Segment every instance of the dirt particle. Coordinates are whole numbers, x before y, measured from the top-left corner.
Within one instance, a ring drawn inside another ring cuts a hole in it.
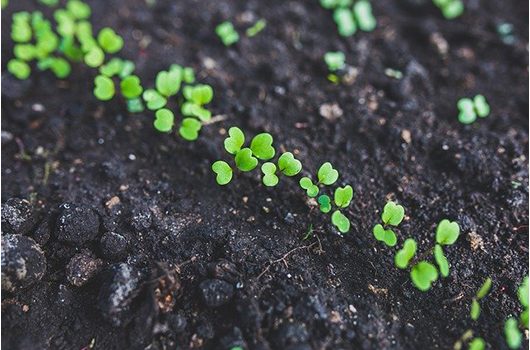
[[[343,115],[343,111],[337,103],[324,103],[326,104],[322,104],[319,108],[319,112],[322,117],[330,121],[335,121]]]
[[[89,208],[68,203],[61,205],[62,211],[57,219],[55,232],[59,240],[71,243],[80,244],[93,240],[98,235],[99,227],[99,217],[93,210]]]
[[[17,198],[10,198],[2,205],[1,216],[2,229],[4,232],[18,234],[26,234],[35,226],[37,218],[29,201]]]
[[[103,264],[103,260],[94,258],[91,254],[87,253],[80,253],[72,257],[66,268],[66,272],[68,281],[74,286],[79,287],[85,284],[99,272]]]
[[[216,279],[210,279],[204,281],[200,283],[199,287],[203,301],[209,307],[218,307],[227,303],[233,298],[234,289],[232,285],[225,281]]]
[[[401,135],[402,139],[408,144],[412,143],[411,142],[411,133],[408,129],[404,129],[403,131],[402,129]]]

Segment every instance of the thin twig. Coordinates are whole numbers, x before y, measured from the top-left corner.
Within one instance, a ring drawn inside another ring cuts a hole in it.
[[[304,249],[309,249],[318,244],[318,242],[314,242],[309,245],[297,247],[284,254],[281,258],[271,261],[269,263],[266,267],[257,277],[258,281],[266,272],[268,272],[273,265],[277,263],[282,262],[284,263],[287,268],[288,266],[286,259],[290,256],[288,255],[290,255],[297,251]]]

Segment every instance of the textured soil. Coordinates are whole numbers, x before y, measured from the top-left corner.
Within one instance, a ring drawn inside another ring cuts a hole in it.
[[[467,328],[486,340],[490,349],[506,349],[502,333],[503,319],[520,311],[515,289],[528,271],[528,5],[525,1],[467,1],[464,16],[447,22],[428,0],[373,1],[378,29],[345,39],[338,36],[331,14],[314,1],[157,1],[151,8],[143,1],[91,1],[94,27],[113,26],[125,39],[124,57],[134,60],[143,82],[153,82],[156,72],[174,63],[195,67],[199,80],[214,86],[213,113],[225,119],[204,128],[198,141],[189,143],[176,136],[157,133],[152,126],[152,114],[129,115],[120,101],[100,103],[91,94],[94,72],[83,65],[74,66],[72,76],[60,82],[49,73],[36,72],[24,83],[12,78],[4,68],[13,48],[8,36],[12,11],[39,7],[32,1],[12,1],[2,14],[2,235],[21,234],[32,238],[38,246],[26,250],[46,257],[46,271],[41,277],[38,256],[34,283],[2,293],[2,349],[227,349],[237,345],[250,349],[449,349]],[[341,173],[339,182],[352,184],[356,193],[347,214],[353,223],[350,233],[341,238],[329,223],[329,218],[307,203],[295,180],[282,180],[276,189],[264,188],[258,175],[238,175],[228,187],[218,187],[210,170],[211,162],[224,157],[223,134],[232,124],[241,126],[249,135],[264,131],[273,133],[277,147],[294,150],[308,172],[314,172],[323,161],[331,161]],[[414,236],[422,253],[432,247],[435,225],[443,218],[459,221],[463,235],[447,251],[452,275],[438,282],[425,294],[413,288],[407,272],[393,268],[393,250],[384,247],[370,235],[386,199],[395,199],[406,208],[406,218],[399,230],[399,239]],[[466,127],[457,121],[456,100],[480,93],[486,96],[492,108],[490,116]],[[266,18],[268,27],[254,38],[243,37],[233,48],[224,47],[214,33],[215,24],[229,18],[241,33],[258,18]],[[340,85],[329,83],[322,56],[333,49],[344,51],[355,79]],[[477,323],[469,318],[470,300],[487,275],[493,278],[493,290],[482,303],[482,315]],[[502,21],[514,24],[515,43],[505,45],[495,29]],[[320,106],[335,102],[344,112],[333,121],[320,116]],[[401,80],[384,75],[386,67],[404,72]],[[12,211],[13,202],[27,209]]]

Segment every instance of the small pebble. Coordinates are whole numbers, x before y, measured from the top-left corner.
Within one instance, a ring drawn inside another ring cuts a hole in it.
[[[80,253],[72,257],[66,268],[66,272],[68,281],[73,285],[79,287],[85,284],[93,277],[99,272],[103,264],[103,260],[95,258],[89,254],[85,253]]]
[[[203,300],[208,307],[218,307],[227,303],[232,299],[234,293],[234,289],[232,285],[222,280],[214,279],[209,279],[201,282],[199,286]]]
[[[5,232],[17,234],[27,234],[36,224],[37,218],[31,205],[27,200],[16,198],[10,198],[2,205],[1,216],[2,229]]]
[[[46,271],[46,259],[43,252],[38,244],[32,239],[26,236],[18,235],[4,235],[1,239],[1,286],[2,290],[13,292],[19,289],[25,288],[40,280]]]
[[[57,220],[56,227],[56,233],[58,240],[72,243],[81,244],[95,239],[98,234],[99,228],[99,218],[95,211],[89,208],[79,206],[72,204],[66,203],[61,206],[62,211]]]

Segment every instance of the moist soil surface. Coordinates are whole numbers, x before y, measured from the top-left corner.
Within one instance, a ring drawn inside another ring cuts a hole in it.
[[[129,115],[122,101],[98,102],[92,95],[94,71],[83,65],[74,65],[70,77],[60,81],[48,72],[34,72],[27,81],[17,81],[4,68],[11,55],[10,18],[13,11],[43,9],[31,1],[12,1],[2,14],[2,231],[4,248],[20,249],[1,259],[26,259],[28,274],[25,281],[10,280],[12,290],[2,292],[2,349],[229,349],[236,346],[252,349],[450,349],[467,329],[486,340],[490,349],[506,349],[502,329],[504,319],[521,311],[515,290],[528,270],[528,4],[523,1],[467,1],[464,16],[448,22],[428,0],[373,1],[378,26],[373,32],[340,38],[330,12],[314,1],[158,1],[151,7],[143,1],[90,1],[94,29],[110,26],[126,39],[121,56],[133,60],[145,85],[152,86],[156,73],[174,63],[194,67],[199,81],[213,85],[215,96],[210,108],[219,121],[204,127],[197,142],[186,142],[175,134],[160,134],[153,129],[151,112]],[[282,178],[277,188],[263,186],[258,172],[237,175],[229,186],[217,186],[210,167],[215,160],[227,158],[222,145],[227,128],[239,125],[249,136],[265,131],[272,133],[279,149],[292,150],[304,165],[304,174],[314,173],[324,161],[331,161],[340,172],[339,184],[351,184],[356,194],[345,214],[351,219],[351,231],[342,237],[297,185],[298,179]],[[451,265],[451,276],[438,280],[429,292],[420,292],[411,284],[408,272],[393,267],[394,250],[374,240],[371,231],[388,199],[396,200],[406,208],[406,218],[397,230],[400,247],[406,236],[417,239],[420,255],[432,248],[436,224],[444,217],[459,222],[461,238],[445,250]],[[266,30],[227,49],[213,32],[217,23],[230,19],[241,34],[260,17],[267,20]],[[457,99],[484,94],[491,105],[491,115],[466,126],[457,122]],[[349,68],[348,81],[336,85],[328,81],[323,54],[337,50],[345,52]],[[492,292],[481,302],[482,314],[476,323],[469,318],[470,300],[488,275],[493,279]],[[513,23],[514,41],[506,44],[497,32],[498,24]],[[401,80],[384,74],[387,67],[402,72]],[[331,119],[325,104],[338,105]]]

